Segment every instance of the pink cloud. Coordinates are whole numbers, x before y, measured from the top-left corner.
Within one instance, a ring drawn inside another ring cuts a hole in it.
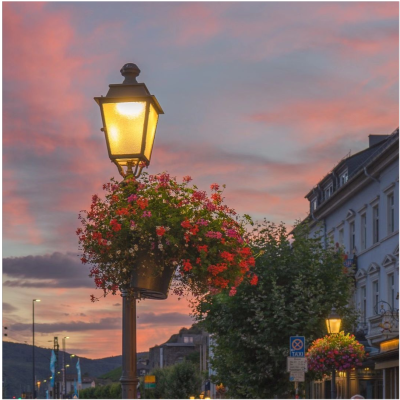
[[[35,219],[30,211],[30,203],[29,199],[20,194],[17,189],[17,185],[14,174],[10,171],[3,171],[3,199],[8,199],[3,202],[3,234],[9,238],[14,240],[18,240],[22,242],[26,241],[34,244],[38,244],[42,243],[42,236],[40,230],[37,228]]]
[[[361,98],[361,102],[356,100],[356,96],[352,95],[341,99],[306,99],[296,100],[276,105],[272,110],[253,114],[249,118],[250,120],[262,123],[268,125],[280,125],[291,126],[301,133],[293,136],[294,140],[302,141],[307,140],[308,141],[315,140],[315,137],[322,134],[326,139],[328,136],[326,132],[331,130],[334,125],[336,130],[347,131],[382,132],[380,131],[390,132],[397,123],[398,119],[398,109],[393,102],[381,103],[377,108],[376,99],[368,98]],[[335,124],[331,125],[334,120]]]

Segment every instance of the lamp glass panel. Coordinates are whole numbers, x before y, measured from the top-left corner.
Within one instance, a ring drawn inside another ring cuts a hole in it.
[[[125,102],[123,103],[103,103],[103,110],[110,150],[112,155],[133,154],[137,154],[141,152],[141,148],[143,137],[143,132],[146,106],[146,102]]]
[[[341,319],[327,319],[326,321],[328,333],[339,333],[340,331]]]
[[[153,145],[154,141],[155,135],[158,119],[158,114],[155,109],[153,105],[150,103],[147,132],[145,149],[145,153],[144,154],[147,159],[150,160]]]

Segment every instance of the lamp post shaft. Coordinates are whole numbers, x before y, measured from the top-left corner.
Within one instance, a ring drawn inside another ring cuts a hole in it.
[[[67,339],[63,338],[63,374],[63,392],[62,394],[63,398],[66,398],[66,379],[65,362],[65,358],[66,344],[66,340]]]
[[[127,291],[122,290],[121,292],[123,299],[123,310],[122,345],[122,375],[120,379],[122,390],[122,399],[137,399],[137,385],[138,383],[136,367],[136,299],[127,296]]]
[[[336,372],[334,368],[332,371],[331,394],[331,399],[335,399],[337,398],[336,383]]]
[[[35,335],[34,326],[34,307],[35,301],[32,301],[32,327],[33,345],[32,347],[33,351],[33,373],[32,384],[33,382],[32,389],[32,398],[34,399],[36,398],[35,387],[35,352],[34,333]]]

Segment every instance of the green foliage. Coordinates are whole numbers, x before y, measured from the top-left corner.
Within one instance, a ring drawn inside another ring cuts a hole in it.
[[[99,377],[99,378],[104,379],[109,379],[114,382],[119,382],[120,379],[122,375],[122,367],[119,367],[115,369],[106,373],[100,376]]]
[[[79,397],[83,399],[118,399],[122,398],[122,391],[120,383],[114,383],[109,385],[99,386],[92,388],[92,387],[80,390]]]
[[[150,374],[156,376],[156,389],[144,389],[144,382],[141,381],[140,391],[145,394],[141,398],[154,399],[183,399],[188,398],[191,396],[199,396],[200,392],[200,388],[202,380],[197,367],[193,364],[185,361],[185,362],[161,369],[155,369]]]
[[[228,398],[272,398],[276,396],[284,396],[292,389],[286,369],[286,358],[289,354],[289,336],[304,335],[308,344],[325,333],[325,320],[333,305],[349,324],[354,318],[354,311],[347,306],[353,287],[352,278],[344,272],[342,255],[332,248],[324,249],[320,239],[309,236],[306,226],[297,226],[294,235],[294,241],[290,241],[284,224],[276,225],[265,222],[254,229],[250,239],[256,258],[256,266],[255,273],[259,276],[258,285],[242,285],[238,287],[236,296],[231,297],[225,293],[206,297],[196,310],[197,317],[216,341],[212,366],[216,370],[215,383],[223,383],[228,389]]]

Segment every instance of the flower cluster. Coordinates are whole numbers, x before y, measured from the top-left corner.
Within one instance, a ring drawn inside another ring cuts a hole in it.
[[[177,268],[174,277],[174,292],[179,295],[190,292],[195,295],[227,289],[232,296],[236,293],[236,287],[244,281],[256,286],[258,278],[253,271],[255,261],[251,251],[243,237],[245,233],[244,225],[247,219],[240,219],[233,210],[223,204],[222,192],[218,184],[211,185],[212,193],[210,197],[195,186],[189,186],[190,176],[185,176],[181,184],[167,173],[152,175],[144,174],[137,179],[130,177],[119,183],[113,179],[102,187],[106,192],[104,201],[98,195],[93,195],[90,210],[82,212],[80,216],[82,227],[77,230],[83,262],[93,264],[90,273],[97,287],[103,289],[105,295],[110,292],[115,294],[118,289],[129,286],[130,277],[139,259],[143,259],[143,254],[157,264],[159,274],[166,268]]]
[[[318,339],[313,342],[306,355],[308,362],[308,366],[310,370],[323,373],[329,372],[334,369],[340,371],[351,369],[361,365],[366,356],[364,346],[358,342],[352,334],[346,334],[342,333],[328,335],[323,338]]]

